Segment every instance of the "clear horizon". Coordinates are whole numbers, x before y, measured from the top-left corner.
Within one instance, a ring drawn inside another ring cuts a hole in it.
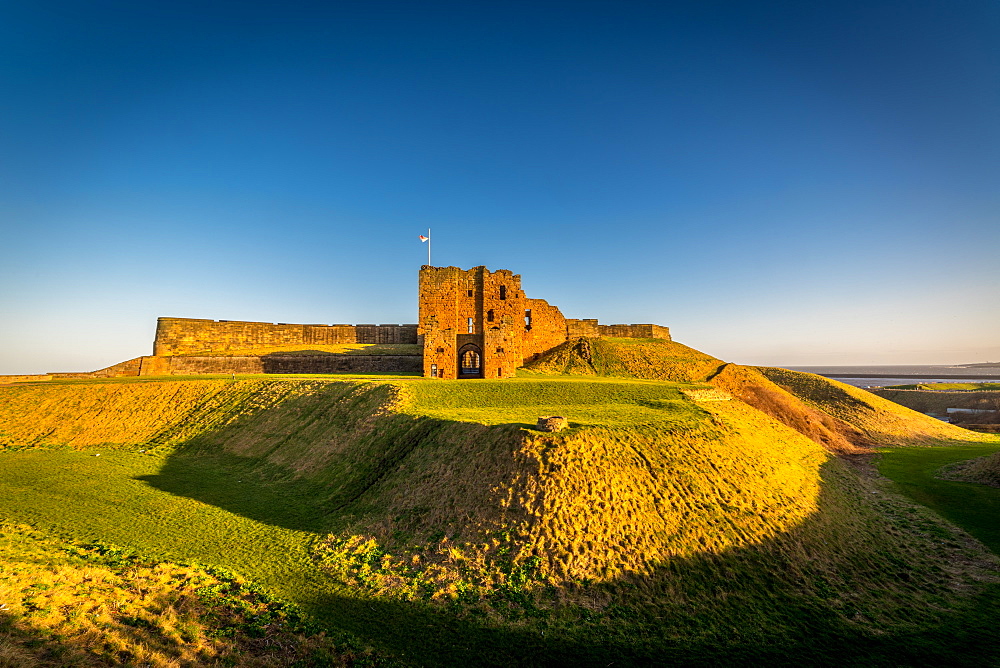
[[[89,371],[150,352],[157,316],[302,323],[416,322],[416,274],[427,253],[417,237],[433,227],[434,265],[504,267],[522,275],[526,294],[555,303],[567,317],[667,325],[677,341],[731,362],[786,366],[966,364],[999,359],[1000,207],[1000,4],[962,1],[802,3],[708,2],[512,2],[497,5],[451,2],[179,2],[163,5],[112,0],[91,4],[44,0],[0,9],[0,76],[6,96],[0,114],[0,374]]]

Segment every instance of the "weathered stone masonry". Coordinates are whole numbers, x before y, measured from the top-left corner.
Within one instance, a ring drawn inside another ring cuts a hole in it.
[[[424,265],[419,272],[419,324],[315,325],[159,317],[152,355],[129,360],[98,371],[79,373],[54,373],[43,378],[64,378],[235,373],[400,373],[423,372],[423,376],[439,378],[510,378],[515,370],[542,353],[569,340],[606,337],[670,339],[669,328],[651,324],[601,325],[595,319],[566,319],[558,308],[541,299],[527,298],[521,288],[521,277],[508,270],[489,271],[484,265],[470,269]],[[294,346],[349,344],[422,344],[423,356],[405,351],[398,355],[294,354],[275,352],[254,354],[255,349]],[[39,376],[0,376],[0,382],[21,382],[44,379]]]
[[[178,318],[158,318],[153,355],[159,356],[240,350],[244,351],[259,347],[290,345],[324,345],[354,343],[367,344],[390,343],[417,343],[417,325],[377,325],[371,324],[349,325],[317,325]]]
[[[451,379],[458,378],[512,378],[516,369],[540,354],[570,339],[584,337],[671,338],[667,327],[649,324],[619,325],[601,325],[595,320],[574,320],[564,318],[559,309],[543,300],[527,298],[521,288],[521,277],[507,270],[490,271],[482,266],[465,271],[457,267],[436,267],[425,265],[419,272],[419,322],[418,335],[423,341],[423,376]]]

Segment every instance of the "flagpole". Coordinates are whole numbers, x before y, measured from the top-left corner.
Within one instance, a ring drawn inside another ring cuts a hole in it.
[[[431,266],[431,228],[428,228],[428,239],[427,243],[428,251],[428,259],[427,264]]]

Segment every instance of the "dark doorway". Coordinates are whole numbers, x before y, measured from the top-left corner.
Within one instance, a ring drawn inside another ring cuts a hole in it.
[[[471,344],[466,344],[460,348],[458,356],[459,358],[459,378],[482,378],[482,357],[481,350],[477,345]]]

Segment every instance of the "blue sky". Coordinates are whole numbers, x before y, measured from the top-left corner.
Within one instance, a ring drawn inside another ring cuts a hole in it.
[[[522,274],[527,293],[559,305],[566,316],[668,325],[677,340],[730,361],[755,364],[961,363],[1000,359],[1000,4],[986,1],[828,2],[217,2],[38,2],[0,7],[0,373],[88,370],[150,352],[156,316],[319,323],[416,321],[416,272],[427,256],[416,236],[433,227],[434,264],[507,268]]]

